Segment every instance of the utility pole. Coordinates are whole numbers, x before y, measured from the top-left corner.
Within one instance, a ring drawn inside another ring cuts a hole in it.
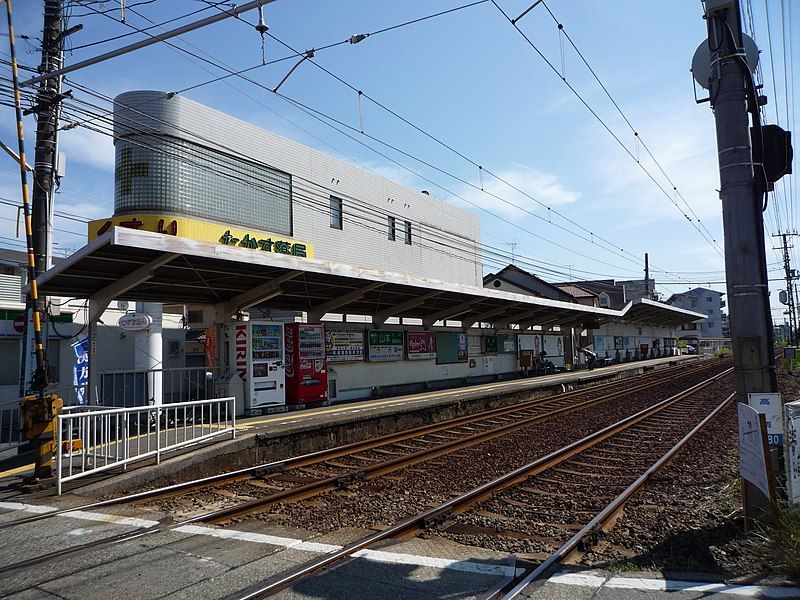
[[[708,45],[711,50],[710,77],[710,98],[715,120],[720,174],[720,197],[722,202],[727,290],[730,306],[730,318],[735,374],[736,400],[747,404],[747,394],[773,392],[777,390],[772,323],[769,303],[762,207],[766,187],[755,169],[751,147],[749,111],[758,112],[758,104],[750,70],[744,58],[739,0],[708,0],[706,4],[709,33]]]
[[[651,299],[650,291],[649,286],[649,258],[648,253],[644,253],[644,270],[645,280],[644,284],[645,292],[645,296],[647,299]]]
[[[57,152],[57,134],[61,95],[61,77],[42,81],[37,92],[37,104],[31,110],[36,113],[37,123],[32,201],[34,247],[36,254],[37,278],[52,265],[52,212],[55,183]],[[44,21],[39,72],[45,73],[61,68],[63,60],[63,0],[44,0]]]
[[[31,208],[33,244],[35,263],[34,275],[38,279],[52,264],[52,226],[57,149],[57,136],[61,83],[61,77],[42,81],[37,91],[36,105],[23,114],[35,113],[37,122]],[[45,0],[42,36],[41,58],[39,72],[45,73],[62,67],[64,34],[62,30],[63,0]],[[23,331],[23,354],[20,369],[20,396],[24,395],[25,387],[32,376],[34,367],[31,357],[30,323],[32,316],[28,313]],[[33,308],[43,319],[45,314],[46,298],[40,295]],[[45,353],[45,378],[47,366]]]
[[[754,156],[751,144],[750,113],[753,118],[754,136],[761,137],[760,102],[750,67],[745,59],[739,0],[705,0],[710,58],[708,75],[709,97],[715,120],[720,176],[720,196],[722,207],[725,253],[726,286],[730,305],[729,314],[732,342],[736,399],[740,403],[748,404],[748,393],[772,393],[777,391],[772,320],[770,309],[762,208],[768,185],[762,147],[759,156]],[[743,480],[746,515],[770,520],[772,501],[750,482]]]
[[[797,320],[796,305],[793,281],[798,278],[791,266],[789,250],[793,247],[788,244],[788,238],[798,234],[790,234],[784,233],[772,235],[782,239],[783,258],[786,283],[788,319],[789,325],[788,342],[790,346],[795,346],[797,341],[796,334],[798,325]]]

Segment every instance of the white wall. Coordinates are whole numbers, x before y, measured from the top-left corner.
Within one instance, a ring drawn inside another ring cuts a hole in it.
[[[678,330],[673,328],[610,322],[603,325],[599,328],[592,331],[595,342],[594,348],[600,358],[614,358],[616,353],[614,346],[614,338],[618,336],[626,338],[628,343],[619,351],[624,359],[626,349],[633,356],[635,350],[643,344],[647,344],[652,350],[654,338],[659,340],[659,349],[664,350],[664,338],[678,338]],[[602,349],[599,349],[599,342],[602,343]]]
[[[471,352],[469,358],[475,360],[475,366],[470,368],[470,362],[436,365],[436,359],[377,362],[366,361],[345,363],[341,362],[328,363],[329,369],[335,374],[339,398],[341,400],[366,397],[370,395],[374,386],[387,386],[464,377],[471,377],[519,371],[519,362],[516,355],[504,354],[475,354]],[[326,326],[330,329],[349,330],[360,329],[359,325],[354,323],[334,324],[326,321]],[[491,329],[469,329],[469,335],[492,335],[496,332]],[[403,326],[389,327],[384,329],[401,329],[411,331],[423,331],[423,327]],[[453,331],[462,331],[456,328],[436,328],[434,332]]]
[[[391,181],[361,167],[335,158],[178,95],[166,100],[161,92],[137,91],[120,95],[118,101],[136,108],[136,112],[119,111],[130,121],[143,122],[146,132],[166,134],[229,153],[233,150],[292,175],[294,238],[314,244],[316,258],[479,286],[482,282],[482,267],[474,256],[480,240],[480,222],[477,215]],[[338,194],[343,198],[343,230],[330,228],[329,196]],[[441,229],[468,241],[470,249],[456,249],[453,242],[443,245],[435,229]],[[360,202],[369,204],[366,216],[376,223],[356,222],[353,218]],[[389,214],[396,216],[397,240],[388,241],[387,218]],[[404,244],[403,220],[412,220],[412,245]],[[115,123],[117,135],[130,132]],[[140,114],[152,115],[152,120]]]

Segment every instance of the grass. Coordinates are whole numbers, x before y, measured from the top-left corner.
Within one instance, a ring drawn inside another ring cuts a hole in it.
[[[783,504],[779,509],[779,519],[776,525],[765,532],[768,544],[777,570],[792,578],[800,578],[800,507],[793,507]]]

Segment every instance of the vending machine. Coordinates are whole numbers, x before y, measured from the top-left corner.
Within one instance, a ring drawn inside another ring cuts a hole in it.
[[[230,379],[228,383],[229,393],[237,397],[237,414],[253,414],[269,408],[284,406],[286,402],[286,388],[284,346],[284,323],[257,320],[231,323],[228,333],[228,345],[230,356]]]
[[[324,326],[320,324],[310,324],[290,323],[285,325],[286,389],[286,403],[292,405],[326,401],[328,394],[328,381],[325,348],[325,335]]]

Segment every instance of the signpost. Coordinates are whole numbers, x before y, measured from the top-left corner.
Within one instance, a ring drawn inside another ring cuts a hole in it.
[[[782,402],[780,393],[766,393],[762,394],[748,393],[748,405],[765,416],[767,431],[767,441],[770,446],[782,446],[784,434]]]
[[[787,492],[788,502],[790,506],[800,505],[800,400],[784,404],[785,420],[785,442],[784,446],[787,483]]]
[[[743,489],[745,513],[745,529],[749,530],[754,517],[763,515],[752,515],[750,506],[769,506],[773,514],[775,509],[774,500],[775,496],[773,476],[767,443],[766,418],[755,409],[743,403],[738,403],[738,422],[740,465],[740,474],[744,482]],[[761,494],[767,502],[751,502],[750,494]]]

